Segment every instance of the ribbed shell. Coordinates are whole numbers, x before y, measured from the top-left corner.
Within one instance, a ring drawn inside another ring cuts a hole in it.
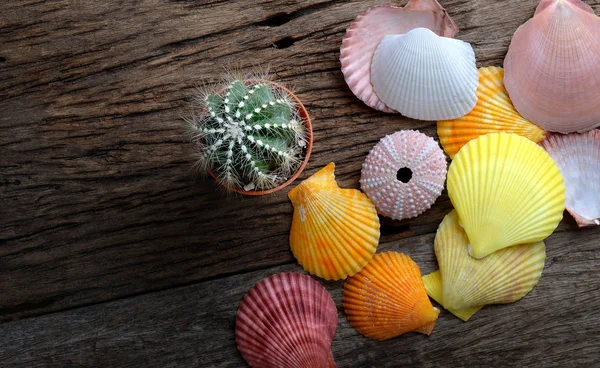
[[[296,273],[280,273],[263,280],[251,289],[244,297],[238,310],[235,330],[237,347],[250,366],[256,368],[277,368],[281,367],[292,368],[332,368],[336,367],[331,354],[331,345],[338,323],[335,304],[329,293],[319,283],[308,276]]]
[[[360,183],[363,190],[376,206],[378,213],[396,220],[415,217],[431,207],[443,190],[447,172],[447,165],[445,157],[438,144],[431,138],[417,131],[400,131],[385,137],[371,150],[362,166]],[[397,179],[397,172],[404,167],[412,171],[412,178],[406,183]]]
[[[498,250],[515,245],[542,241],[553,232],[562,218],[565,201],[565,188],[560,170],[554,161],[540,146],[525,138],[515,134],[495,133],[482,136],[466,144],[458,153],[449,167],[448,176],[448,194],[470,241],[470,253],[476,258],[482,258]]]
[[[443,284],[441,274],[442,273],[438,270],[427,275],[423,276],[423,280],[425,288],[429,297],[433,299],[454,315],[464,321],[468,321],[474,314],[482,308],[482,306],[471,307],[460,309],[449,309],[445,307],[443,300]]]
[[[434,0],[409,0],[405,7],[400,7],[385,5],[371,7],[357,17],[347,29],[341,45],[340,54],[341,69],[347,83],[353,93],[367,105],[380,111],[389,112],[394,112],[381,102],[373,90],[370,74],[371,64],[374,52],[384,36],[390,34],[403,34],[415,28],[420,27],[428,28],[440,36],[453,37],[459,30],[440,4]]]
[[[498,304],[511,303],[520,299],[530,292],[537,283],[543,271],[545,260],[545,246],[543,242],[531,244],[513,246],[493,253],[482,259],[475,259],[468,254],[468,247],[469,243],[466,235],[459,223],[456,211],[452,211],[444,219],[439,227],[436,235],[434,247],[443,282],[443,297],[444,307],[451,309],[461,309],[471,307],[477,307],[489,304]]]
[[[545,137],[545,132],[532,123],[522,117],[515,109],[507,93],[503,83],[504,73],[502,68],[496,67],[479,68],[479,85],[477,89],[477,104],[473,110],[465,116],[454,120],[438,121],[437,126],[438,135],[445,152],[452,158],[467,142],[482,135],[499,132],[516,133],[537,143]]]
[[[538,7],[535,16],[519,28],[514,35],[504,62],[506,87],[517,110],[525,117],[545,130],[564,133],[588,131],[600,125],[600,56],[600,20],[589,6],[579,0],[543,0]]]
[[[371,66],[371,80],[375,93],[387,106],[408,117],[431,121],[455,119],[465,115],[475,107],[477,99],[476,93],[478,78],[474,52],[470,44],[459,40],[439,36],[427,28],[416,28],[403,35],[386,35],[375,51]]]
[[[290,234],[290,244],[292,252],[302,267],[310,273],[328,280],[338,280],[354,274],[364,267],[372,257],[376,250],[380,234],[380,226],[375,207],[366,195],[355,189],[342,189],[337,186],[334,174],[335,165],[331,163],[290,191],[288,195],[294,207],[294,212]]]
[[[573,133],[568,135],[556,134],[550,136],[542,142],[542,145],[555,161],[560,169],[565,181],[566,191],[566,208],[576,220],[580,227],[600,225],[600,130],[595,130],[582,134]]]
[[[394,252],[385,252],[374,256],[370,263],[360,272],[354,276],[347,279],[344,285],[343,306],[350,324],[360,333],[367,337],[382,341],[413,331],[429,335],[433,330],[439,311],[431,305],[424,287],[419,267],[406,255]]]

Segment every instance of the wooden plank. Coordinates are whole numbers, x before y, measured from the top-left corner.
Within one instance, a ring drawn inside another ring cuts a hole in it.
[[[373,111],[354,98],[345,85],[339,69],[339,46],[346,27],[361,10],[386,1],[175,1],[153,0],[90,2],[17,0],[4,3],[0,18],[0,250],[0,321],[30,316],[292,262],[287,240],[292,210],[285,191],[262,198],[225,198],[210,180],[195,180],[192,173],[193,147],[184,139],[181,115],[187,115],[196,84],[217,81],[224,68],[234,66],[244,70],[269,62],[276,77],[294,86],[315,121],[315,148],[304,179],[328,162],[335,161],[340,185],[358,188],[359,169],[367,152],[381,137],[400,129],[418,129],[435,136],[435,125]],[[513,31],[532,14],[537,0],[520,1],[442,1],[463,30],[458,36],[474,45],[480,65],[500,65]],[[382,247],[434,232],[442,218],[452,207],[444,194],[431,211],[413,220],[383,226]],[[570,219],[561,231],[575,227]],[[600,1],[588,2],[598,9]]]
[[[348,324],[341,307],[342,282],[325,282],[339,309],[339,324],[333,344],[333,354],[340,367],[389,367],[408,366],[431,367],[449,366],[530,367],[564,367],[595,366],[600,348],[597,332],[600,327],[597,306],[600,301],[600,277],[597,230],[578,232],[571,231],[553,235],[547,242],[547,265],[537,287],[521,301],[508,305],[485,307],[466,324],[443,310],[432,335],[408,334],[382,343],[362,337]],[[286,265],[211,281],[44,316],[0,324],[0,359],[5,367],[163,367],[238,367],[245,366],[235,347],[234,337],[235,315],[241,298],[257,282],[277,272],[302,270],[296,265]],[[416,242],[398,242],[387,249],[405,252],[413,257],[425,274],[436,269],[431,236],[423,236]]]

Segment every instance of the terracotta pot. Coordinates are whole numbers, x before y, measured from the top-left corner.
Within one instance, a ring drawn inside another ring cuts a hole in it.
[[[285,92],[296,104],[299,111],[299,115],[302,119],[307,129],[307,144],[304,150],[305,152],[305,157],[302,163],[294,175],[291,176],[287,181],[272,189],[261,191],[246,191],[231,187],[229,187],[219,180],[215,174],[208,168],[208,172],[221,186],[225,187],[229,190],[245,195],[252,196],[258,196],[276,192],[284,188],[293,182],[302,172],[305,168],[309,160],[312,149],[313,139],[313,131],[310,117],[305,107],[295,94],[293,94],[290,90],[279,84],[274,82],[254,79],[244,80],[245,84],[249,84],[258,82],[263,83],[268,83]],[[221,94],[226,89],[223,89],[217,93]]]

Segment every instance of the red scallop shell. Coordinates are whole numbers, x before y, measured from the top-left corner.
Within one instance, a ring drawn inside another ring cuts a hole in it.
[[[255,285],[244,297],[238,310],[236,321],[236,339],[237,347],[249,365],[255,368],[330,368],[337,367],[331,354],[331,345],[338,323],[337,311],[333,299],[322,285],[310,277],[297,273],[281,273],[272,276]]]

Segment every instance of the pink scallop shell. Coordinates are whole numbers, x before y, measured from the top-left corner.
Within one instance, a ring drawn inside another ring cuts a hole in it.
[[[442,192],[447,174],[447,163],[443,152],[437,143],[431,138],[417,131],[407,130],[409,131],[400,131],[385,137],[371,150],[362,166],[360,183],[362,189],[373,202],[381,215],[397,220],[415,217],[429,209]],[[412,178],[406,183],[398,180],[396,175],[398,170],[406,167],[412,171]]]
[[[458,32],[458,28],[448,15],[443,7],[435,0],[411,0],[403,7],[385,5],[371,7],[357,17],[347,29],[340,50],[340,61],[345,79],[352,92],[367,105],[375,109],[386,112],[395,112],[378,99],[371,84],[370,71],[372,58],[377,47],[385,35],[394,34],[403,34],[415,28],[423,27],[431,30],[440,36],[452,37]]]
[[[594,130],[581,134],[572,133],[567,135],[553,134],[546,138],[540,145],[548,152],[558,165],[565,180],[566,194],[566,208],[575,219],[580,227],[600,225],[600,130]]]
[[[504,80],[506,88],[515,107],[520,114],[546,131],[566,133],[587,131],[600,126],[600,41],[600,18],[595,15],[591,7],[579,0],[541,0],[534,17],[518,28],[513,37],[504,63],[505,75]]]
[[[331,344],[338,324],[337,311],[333,299],[323,286],[308,276],[297,273],[281,273],[272,276],[255,285],[244,297],[238,310],[236,321],[236,339],[237,347],[249,365],[255,368],[274,368],[278,367],[295,368],[337,368],[331,353]]]

